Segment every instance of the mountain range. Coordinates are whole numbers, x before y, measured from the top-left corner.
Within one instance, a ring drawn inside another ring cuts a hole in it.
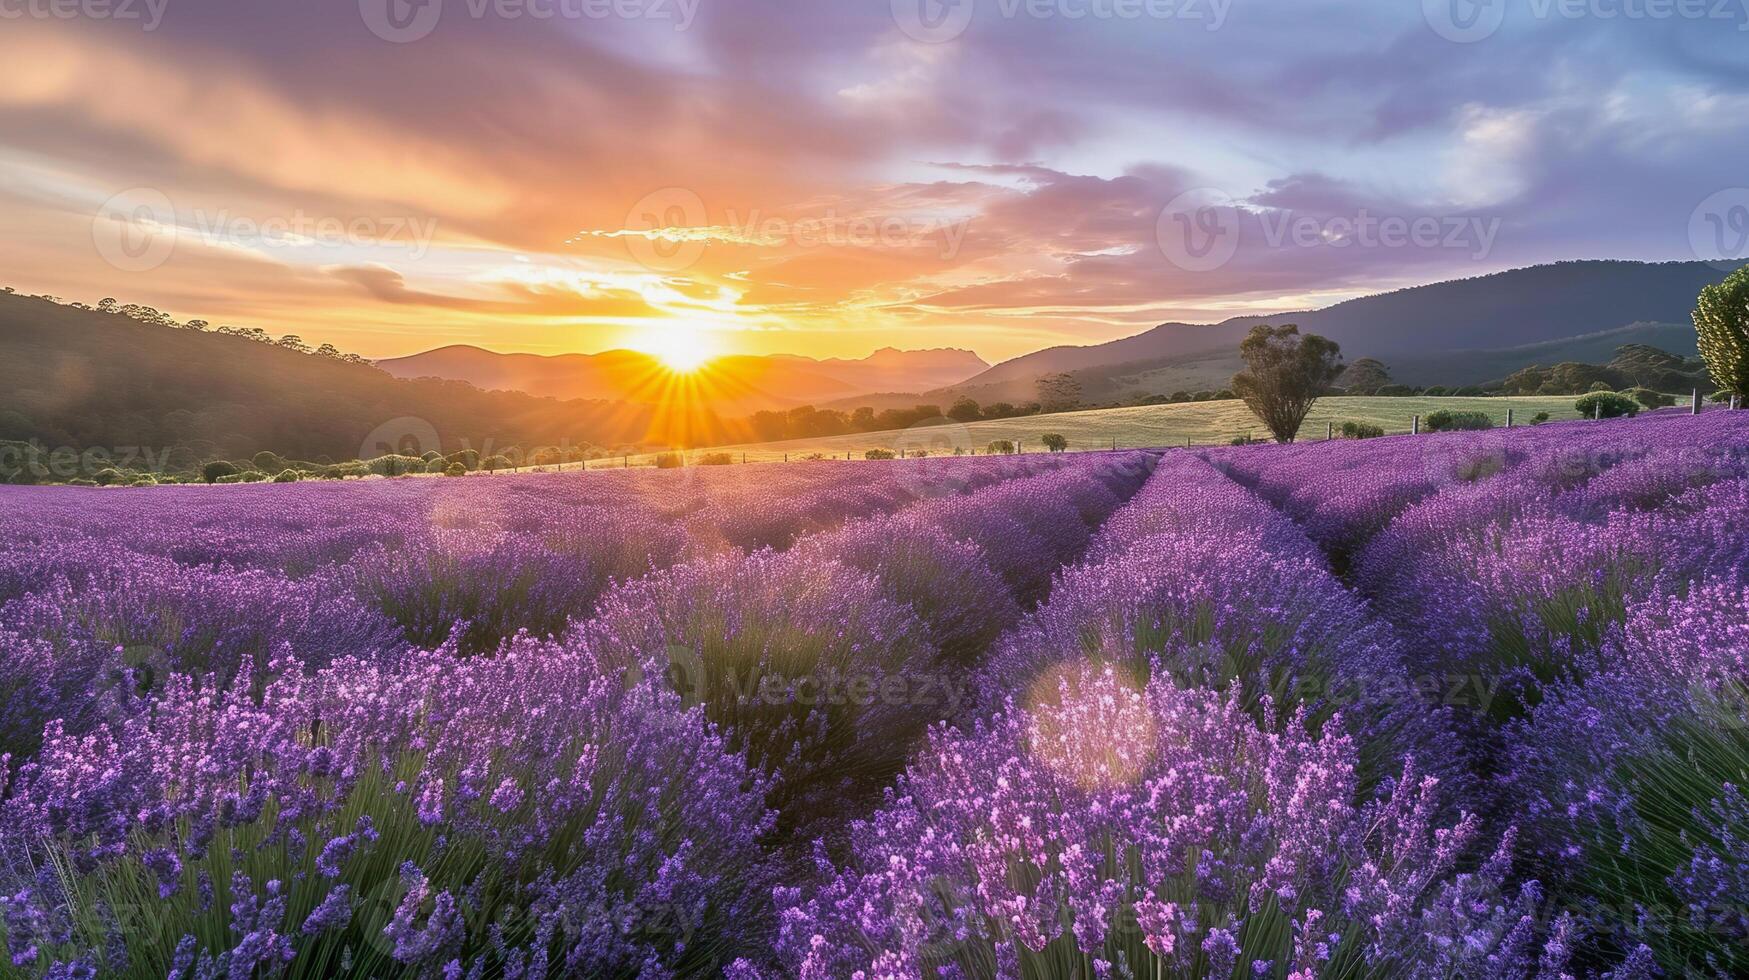
[[[409,379],[428,377],[466,381],[482,389],[519,391],[543,397],[596,399],[655,406],[674,400],[677,385],[725,416],[841,401],[883,392],[916,391],[953,386],[985,371],[991,366],[969,350],[950,349],[902,351],[888,346],[860,359],[816,359],[793,355],[735,355],[715,358],[679,380],[653,355],[629,350],[612,350],[595,354],[543,355],[495,352],[472,346],[456,345],[374,363],[394,377]]]
[[[1689,356],[1696,351],[1688,314],[1701,287],[1720,279],[1729,271],[1710,263],[1580,259],[1388,291],[1317,309],[1235,317],[1215,324],[1165,322],[1136,335],[1098,344],[1047,348],[990,366],[969,350],[903,351],[887,348],[860,360],[818,360],[791,355],[735,356],[715,359],[696,374],[693,392],[724,418],[805,404],[831,408],[907,408],[919,402],[946,406],[958,398],[1022,404],[1035,399],[1039,377],[1072,374],[1088,403],[1107,403],[1176,391],[1222,388],[1240,367],[1237,346],[1254,324],[1289,322],[1338,342],[1349,361],[1368,356],[1387,362],[1396,381],[1411,384],[1467,385],[1496,380],[1533,363],[1608,360],[1617,345],[1640,342]],[[558,398],[588,398],[648,406],[673,399],[673,390],[654,356],[631,351],[549,356],[497,353],[474,347],[452,346],[376,363],[397,378],[434,377]]]
[[[1130,337],[1096,345],[1053,347],[1005,361],[962,383],[927,393],[930,401],[964,395],[982,401],[1023,401],[1034,396],[1037,378],[1061,372],[1076,376],[1088,401],[1103,401],[1131,395],[1223,386],[1240,367],[1236,347],[1254,324],[1291,323],[1340,343],[1347,360],[1373,356],[1390,364],[1395,378],[1406,383],[1465,385],[1496,379],[1527,365],[1604,354],[1597,342],[1671,344],[1672,353],[1694,354],[1694,334],[1688,318],[1700,288],[1724,277],[1728,270],[1706,262],[1651,263],[1616,260],[1586,260],[1556,263],[1407,288],[1350,300],[1317,310],[1237,317],[1210,325],[1167,322]]]

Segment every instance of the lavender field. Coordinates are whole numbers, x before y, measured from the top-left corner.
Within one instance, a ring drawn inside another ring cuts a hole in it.
[[[1628,977],[1749,975],[1749,413],[1718,411],[1450,434],[1207,449],[124,490],[0,487],[0,918],[6,977],[944,977]]]

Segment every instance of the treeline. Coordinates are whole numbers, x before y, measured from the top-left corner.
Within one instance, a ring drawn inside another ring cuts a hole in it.
[[[981,405],[971,398],[959,398],[944,411],[940,405],[920,404],[908,409],[890,409],[878,410],[865,406],[848,411],[802,406],[785,411],[763,411],[754,413],[747,421],[756,442],[775,441],[904,429],[923,424],[937,424],[943,419],[964,423],[985,420],[1003,419],[1038,414],[1042,411],[1039,401],[1020,405],[1004,402]]]

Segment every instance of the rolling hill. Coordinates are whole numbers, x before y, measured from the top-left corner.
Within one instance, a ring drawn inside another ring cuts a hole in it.
[[[1254,324],[1290,322],[1339,342],[1346,358],[1376,357],[1403,371],[1402,380],[1453,385],[1477,383],[1534,363],[1604,353],[1594,341],[1623,330],[1621,342],[1680,343],[1673,353],[1693,353],[1693,334],[1681,335],[1700,288],[1723,277],[1724,271],[1709,263],[1590,260],[1558,263],[1402,289],[1343,302],[1324,309],[1234,318],[1211,325],[1165,323],[1137,335],[1098,345],[1054,347],[1006,361],[961,384],[928,394],[931,402],[965,395],[981,401],[1026,401],[1034,396],[1036,378],[1057,372],[1075,374],[1088,401],[1223,386],[1237,368],[1236,347]]]
[[[720,415],[739,415],[764,410],[842,401],[877,392],[920,391],[956,384],[987,369],[989,365],[970,351],[951,349],[908,351],[884,348],[862,359],[815,359],[792,355],[718,357],[686,378],[687,392],[703,399]],[[592,398],[651,405],[672,400],[677,387],[656,357],[636,351],[615,350],[594,354],[539,355],[498,353],[471,346],[450,346],[400,358],[378,360],[377,366],[399,378],[432,377],[465,381],[484,389],[514,390],[554,398]]]
[[[462,382],[399,380],[367,364],[298,351],[242,336],[180,328],[16,294],[0,294],[0,440],[36,441],[48,448],[134,450],[169,456],[174,469],[209,458],[244,458],[265,448],[288,458],[342,460],[403,448],[446,451],[551,445],[616,445],[642,442],[653,417],[648,409],[600,401],[561,401],[518,393],[484,391]]]

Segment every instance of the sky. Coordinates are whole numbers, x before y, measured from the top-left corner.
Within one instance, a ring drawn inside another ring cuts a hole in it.
[[[1693,259],[1749,257],[1749,0],[301,0],[0,0],[0,285],[92,303],[105,296],[383,358],[455,343],[544,354],[617,348],[856,357],[883,346],[971,348],[992,362],[1056,344],[1100,343],[1164,322],[1305,309],[1391,288],[1569,258]]]

